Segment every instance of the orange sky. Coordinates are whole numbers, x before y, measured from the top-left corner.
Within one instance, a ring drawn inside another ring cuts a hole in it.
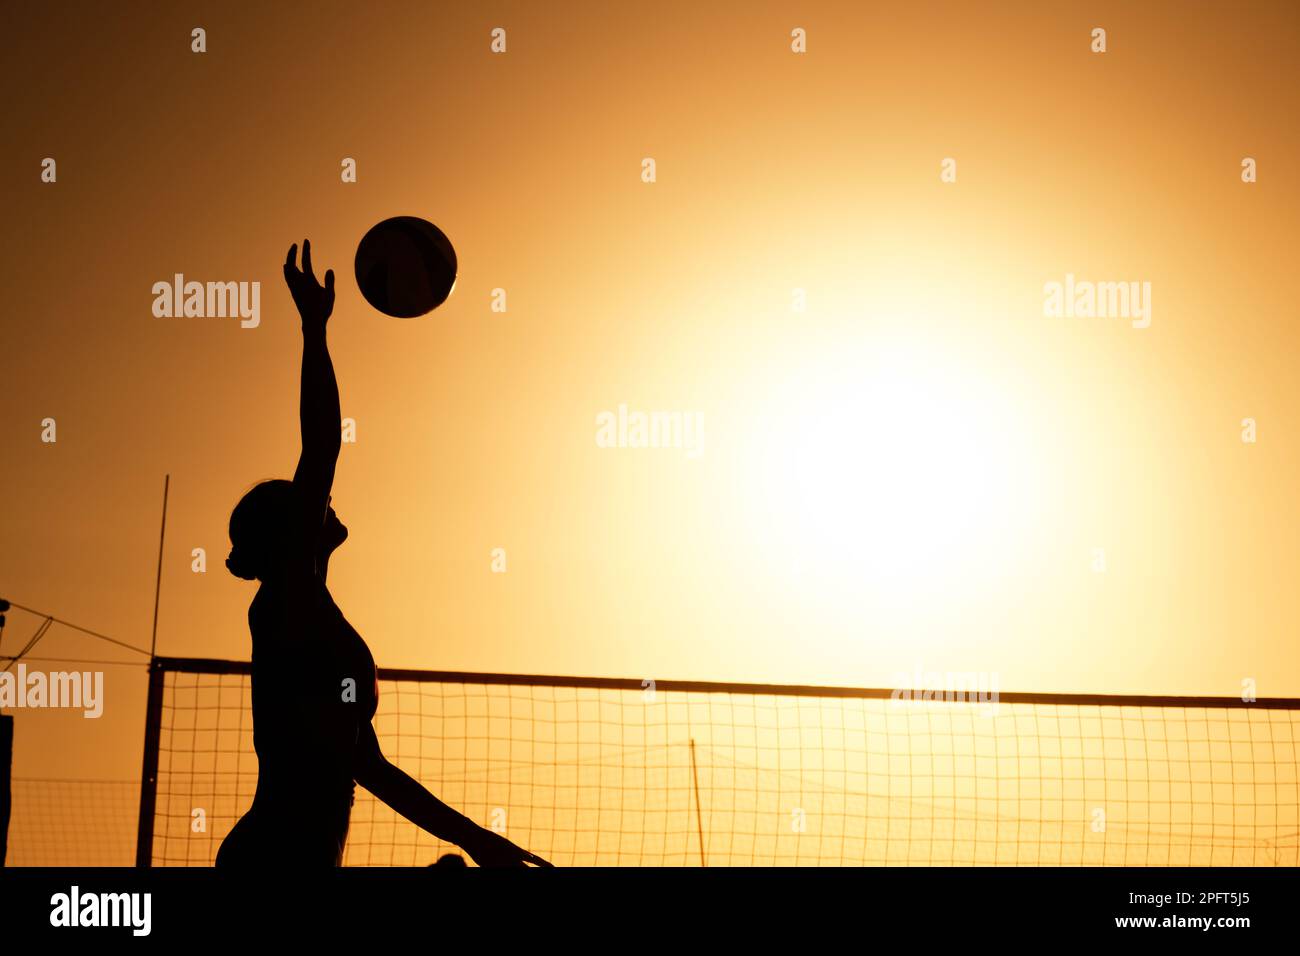
[[[149,15],[16,9],[6,17],[5,288],[0,595],[137,644],[148,645],[163,474],[172,479],[158,643],[164,655],[247,658],[250,586],[223,571],[229,510],[254,480],[291,474],[297,456],[298,323],[278,274],[288,243],[311,237],[317,264],[340,275],[331,342],[345,414],[358,423],[339,465],[333,503],[353,534],[330,567],[333,594],[385,666],[885,686],[914,669],[997,672],[1002,689],[1232,695],[1252,676],[1262,696],[1299,695],[1295,476],[1300,456],[1294,256],[1300,15],[1292,3],[931,4],[665,4],[652,13],[609,4],[317,4],[293,10],[170,5]],[[15,776],[126,777],[138,773],[145,671],[108,666],[106,715],[95,723],[52,711],[18,716]],[[350,268],[357,241],[375,221],[400,213],[430,218],[455,242],[462,269],[453,298],[430,317],[406,322],[377,314],[358,295]],[[201,281],[261,281],[261,322],[153,317],[151,286],[179,272]],[[1043,316],[1043,284],[1066,277],[1152,283],[1152,323]],[[702,415],[705,453],[598,448],[595,416],[619,406]],[[56,627],[35,655],[133,659]],[[26,641],[39,619],[13,611],[2,650]],[[489,54],[491,27],[507,27],[506,55]],[[1088,51],[1093,26],[1108,29],[1108,53]],[[208,53],[189,52],[193,26],[207,29]],[[807,29],[808,53],[790,53],[789,31]],[[357,159],[359,182],[339,182],[342,158]],[[191,548],[206,548],[209,572],[191,573]],[[57,159],[58,183],[39,182],[44,157]],[[1259,182],[1240,182],[1245,156],[1258,159]],[[57,444],[39,441],[44,417],[57,419]],[[957,159],[957,183],[939,182],[944,157]],[[1258,442],[1240,441],[1244,417],[1258,420]],[[656,159],[658,182],[641,182],[642,158]],[[507,290],[509,312],[489,311],[495,288]],[[507,549],[508,572],[490,572],[495,547]]]

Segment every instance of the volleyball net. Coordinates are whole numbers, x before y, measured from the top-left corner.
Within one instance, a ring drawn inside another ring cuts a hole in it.
[[[892,690],[441,672],[380,669],[380,700],[375,725],[385,755],[446,803],[557,865],[711,866],[832,865],[1297,865],[1300,851],[1300,700],[1023,694],[1001,693],[994,699],[902,699]],[[137,854],[138,865],[211,865],[222,840],[252,801],[256,778],[249,663],[160,657],[151,668]],[[344,864],[426,866],[452,848],[404,820],[358,786]]]
[[[15,777],[12,781],[12,825],[9,833],[6,865],[12,867],[129,867],[135,855],[140,779],[81,779],[25,778]]]

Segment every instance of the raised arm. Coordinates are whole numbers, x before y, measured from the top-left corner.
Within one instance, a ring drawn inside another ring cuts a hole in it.
[[[320,285],[313,273],[310,242],[304,239],[301,270],[296,265],[297,243],[290,247],[284,267],[285,279],[302,320],[303,345],[300,400],[302,451],[293,481],[303,508],[304,533],[311,536],[307,543],[311,546],[323,522],[341,446],[341,420],[339,392],[326,340],[326,327],[334,305],[334,275],[332,270],[326,271],[324,287]]]

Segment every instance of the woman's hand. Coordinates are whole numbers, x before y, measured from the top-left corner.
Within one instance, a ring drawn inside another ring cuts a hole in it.
[[[291,245],[284,267],[285,279],[302,320],[304,329],[315,327],[323,329],[332,312],[335,298],[334,287],[334,274],[332,269],[326,272],[324,287],[320,285],[313,272],[309,240],[304,240],[301,271],[296,264],[297,243]]]
[[[459,845],[482,867],[497,866],[523,866],[528,862],[540,867],[552,867],[552,864],[514,844],[502,836],[486,828],[479,827]]]

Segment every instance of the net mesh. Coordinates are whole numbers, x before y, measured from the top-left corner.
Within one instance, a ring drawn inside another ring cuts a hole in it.
[[[1296,865],[1300,828],[1297,734],[1300,711],[1288,709],[923,701],[760,693],[385,679],[374,724],[386,756],[451,806],[558,865],[1240,865]],[[246,674],[167,672],[162,694],[152,855],[154,865],[210,865],[225,834],[251,803],[258,770],[252,743],[250,680]],[[344,865],[427,865],[452,848],[412,825],[358,787]]]
[[[139,779],[119,780],[15,778],[11,781],[12,807],[5,864],[12,867],[42,866],[53,867],[113,867],[134,865],[140,783]]]

